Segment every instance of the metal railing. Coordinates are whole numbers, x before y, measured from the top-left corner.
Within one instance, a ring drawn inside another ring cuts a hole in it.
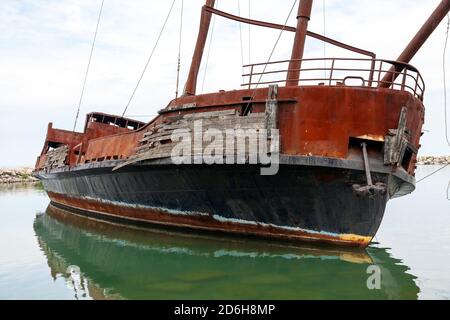
[[[301,59],[301,69],[294,71],[300,71],[300,75],[299,79],[287,79],[289,60],[245,65],[243,74],[244,82],[242,86],[250,89],[265,85],[283,83],[289,80],[298,81],[300,85],[326,85],[331,86],[378,87],[382,86],[397,90],[410,92],[422,101],[425,90],[425,83],[419,71],[411,65],[394,61],[375,59],[339,58],[317,58],[315,59]],[[384,75],[390,74],[393,81],[383,81]]]

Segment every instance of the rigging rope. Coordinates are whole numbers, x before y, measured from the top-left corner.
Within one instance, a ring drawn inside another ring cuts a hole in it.
[[[92,59],[94,49],[96,41],[98,30],[103,10],[104,2],[106,0],[102,0],[95,31],[93,41],[91,47],[90,54],[84,78],[84,80],[80,97],[76,115],[73,130],[73,132],[75,132],[79,116],[82,103],[88,76]]]
[[[122,112],[122,117],[124,117],[131,103],[140,84],[148,67],[153,56],[159,43],[161,37],[164,31],[172,11],[176,0],[173,0],[166,18],[162,27],[159,34],[155,44],[145,65],[143,70],[137,83],[133,91],[127,104],[124,109],[123,114]]]
[[[270,63],[273,55],[282,35],[286,28],[289,20],[296,5],[298,0],[294,0],[294,2],[287,17],[282,29],[281,29],[277,39],[272,50],[270,54],[267,62],[264,66],[263,70],[253,91],[251,98],[248,103],[243,113],[245,116],[249,110],[251,103],[254,98],[256,91],[258,88],[260,83],[269,63]]]
[[[444,111],[445,133],[445,138],[448,145],[449,147],[450,145],[449,128],[448,118],[447,101],[447,95],[446,74],[446,55],[448,42],[450,25],[450,15],[447,15],[447,21],[446,38],[444,47],[443,58],[443,74],[444,94]]]
[[[206,79],[207,70],[209,62],[210,54],[211,50],[211,46],[215,28],[216,16],[214,14],[212,24],[210,37],[208,47],[207,58],[206,56],[205,66],[202,84],[201,91],[201,93],[203,93],[205,81]],[[219,1],[217,0],[216,3],[216,7],[218,7]]]
[[[248,24],[248,42],[249,40],[248,47],[248,53],[249,59],[248,64],[251,64],[251,24]],[[251,0],[248,0],[248,12],[249,10],[248,16],[249,21],[251,18]]]
[[[443,170],[447,167],[450,166],[450,164],[445,164],[447,165],[444,165],[440,168],[436,170],[428,175],[421,179],[416,182],[417,184],[425,180],[434,175]]]
[[[181,54],[182,38],[183,26],[184,6],[184,0],[181,0],[181,14],[180,21],[179,40],[178,55],[177,70],[176,89],[176,97],[174,98],[178,98],[179,88],[180,73],[181,67]]]
[[[443,75],[444,97],[444,108],[445,138],[447,143],[450,147],[449,126],[448,120],[447,99],[447,95],[446,88],[447,90],[446,77],[446,55],[448,43],[450,27],[450,15],[447,15],[446,40],[445,40],[443,54]],[[450,164],[446,164],[441,167],[430,174],[421,179],[416,182],[417,184],[425,180],[443,170],[450,165]],[[450,181],[449,183],[449,189],[450,187]],[[447,190],[447,196],[449,191]]]
[[[326,4],[325,0],[323,0],[323,36],[326,37]],[[324,59],[324,67],[325,79],[327,75],[327,61],[328,60]],[[326,48],[327,44],[324,40],[323,43],[324,58],[326,58]]]
[[[240,41],[241,59],[242,71],[242,75],[246,74],[245,73],[244,64],[244,54],[243,43],[242,28],[242,24],[238,22],[239,26]],[[240,0],[237,0],[238,6],[238,16],[241,16],[241,7]],[[242,77],[244,81],[244,76],[242,76]]]

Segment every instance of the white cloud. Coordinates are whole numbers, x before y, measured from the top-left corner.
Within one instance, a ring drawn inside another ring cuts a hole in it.
[[[1,166],[32,165],[42,146],[47,122],[53,121],[57,127],[68,128],[72,127],[101,0],[0,0],[0,107],[2,123],[0,127],[0,149],[8,155],[0,159]],[[172,1],[126,0],[105,0],[104,14],[101,22],[81,113],[99,111],[120,114],[132,91],[159,32]],[[326,0],[326,17],[327,35],[344,42],[376,52],[380,58],[395,59],[441,0],[420,1],[390,0]],[[177,0],[172,16],[149,68],[130,108],[129,115],[153,115],[174,97],[177,59],[180,0]],[[435,154],[448,153],[443,136],[442,54],[446,24],[443,22],[412,62],[422,73],[427,84],[426,100],[427,110],[426,129],[431,130],[423,139],[423,153]],[[238,88],[241,82],[241,56],[238,24],[217,16],[215,26],[205,87],[205,91]],[[186,0],[182,60],[182,87],[185,81],[197,33],[200,9],[205,0]],[[282,24],[293,2],[289,0],[278,1],[252,0],[251,17]],[[251,62],[265,62],[278,35],[278,31],[251,27]],[[289,59],[293,35],[285,33],[272,59]],[[316,0],[310,30],[323,33],[322,1]],[[323,55],[322,44],[310,39],[306,53],[307,57]],[[237,14],[237,0],[219,0],[219,8]],[[248,27],[243,25],[244,63],[248,63]],[[327,45],[327,56],[339,56],[344,53]],[[248,16],[248,0],[241,0],[241,15]],[[295,25],[295,11],[288,24]],[[200,89],[203,79],[203,71],[198,79]]]

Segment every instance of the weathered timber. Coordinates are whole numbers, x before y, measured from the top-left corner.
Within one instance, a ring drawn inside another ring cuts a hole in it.
[[[150,131],[144,134],[144,138],[140,140],[137,149],[137,155],[129,160],[145,158],[146,159],[152,159],[160,157],[170,157],[171,150],[175,145],[172,140],[173,134],[178,130],[185,130],[192,133],[200,129],[199,125],[201,124],[202,135],[208,132],[215,133],[209,130],[219,130],[224,133],[229,129],[236,130],[252,130],[256,131],[276,127],[276,101],[270,100],[270,112],[262,113],[254,113],[247,116],[242,116],[238,115],[235,109],[219,111],[196,113],[185,115],[180,119],[170,124],[161,124],[150,129]],[[214,148],[224,148],[224,142],[220,145],[214,146],[210,142],[201,146],[202,150],[192,149],[193,155],[201,155],[205,147]],[[276,97],[277,88],[271,90],[271,95]],[[254,148],[251,141],[249,141],[249,149]],[[245,148],[245,146],[239,146],[239,148]]]
[[[230,109],[232,110],[228,110],[209,112],[201,112],[188,114],[183,117],[185,119],[199,119],[199,118],[203,119],[217,117],[229,115],[234,115],[236,114],[236,110],[234,109]]]
[[[268,131],[268,134],[271,135],[271,130],[276,129],[277,129],[277,125],[278,103],[278,85],[271,85],[270,84],[269,89],[268,99],[266,103],[265,115],[266,127]]]
[[[58,168],[65,166],[67,158],[69,151],[68,145],[64,145],[48,152],[47,155],[45,163],[45,169],[49,169]]]
[[[408,145],[408,134],[406,130],[407,116],[406,117],[407,111],[404,106],[401,111],[398,126],[398,128],[389,130],[389,134],[385,137],[384,152],[384,163],[387,165],[395,164],[396,165],[400,165],[404,156],[406,149]]]

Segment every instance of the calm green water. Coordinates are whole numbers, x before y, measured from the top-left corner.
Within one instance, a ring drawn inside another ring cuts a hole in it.
[[[450,172],[450,168],[417,185],[417,191],[411,196],[391,201],[375,244],[365,250],[351,251],[333,248],[285,245],[247,239],[221,238],[194,234],[129,228],[82,218],[48,207],[49,201],[44,192],[35,188],[26,186],[0,187],[0,299],[249,299],[450,299],[450,204],[448,190]],[[367,288],[368,268],[377,265],[381,273],[381,288],[373,290]],[[434,170],[434,167],[421,167],[419,171],[419,178]]]

